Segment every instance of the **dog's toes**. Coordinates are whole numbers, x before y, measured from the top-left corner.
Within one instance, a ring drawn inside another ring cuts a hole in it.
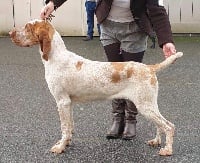
[[[150,146],[155,147],[161,146],[159,145],[162,144],[158,141],[154,139],[150,140],[146,143]]]
[[[64,152],[64,148],[59,147],[61,146],[56,145],[52,147],[50,151],[53,153],[59,154],[63,152]]]
[[[164,156],[171,156],[172,154],[172,150],[167,149],[165,148],[161,148],[159,152],[159,155]]]
[[[59,140],[51,149],[50,151],[54,153],[60,154],[60,153],[64,152],[64,148],[65,149]]]

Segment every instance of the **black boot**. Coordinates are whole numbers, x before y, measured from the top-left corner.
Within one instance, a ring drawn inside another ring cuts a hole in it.
[[[136,106],[131,101],[127,100],[126,101],[126,105],[127,103],[125,110],[125,127],[123,132],[122,139],[127,140],[132,140],[136,135],[136,122],[137,124],[136,118],[137,112],[138,114]]]
[[[112,112],[114,117],[113,118],[113,123],[110,130],[107,135],[106,138],[109,139],[116,139],[121,138],[121,137],[123,133],[125,124],[124,120],[125,114],[125,109],[126,101],[122,99],[115,99],[117,100],[112,100],[112,106],[113,110]]]

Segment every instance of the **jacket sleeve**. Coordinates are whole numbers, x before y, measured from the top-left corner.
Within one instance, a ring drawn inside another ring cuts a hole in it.
[[[67,1],[68,0],[47,0],[45,1],[46,5],[49,1],[52,1],[54,4],[54,9],[56,9],[62,5],[63,3]]]
[[[147,8],[148,14],[154,30],[155,30],[158,39],[158,43],[161,48],[165,43],[173,43],[173,39],[172,34],[171,27],[167,13],[163,5],[162,0],[147,0]]]

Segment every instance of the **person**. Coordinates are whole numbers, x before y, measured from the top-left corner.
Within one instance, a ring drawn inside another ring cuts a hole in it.
[[[96,9],[95,14],[96,12],[97,21],[100,25],[101,29],[101,34],[100,39],[107,57],[108,61],[115,62],[133,61],[138,62],[142,62],[143,57],[145,51],[147,47],[147,39],[148,35],[151,35],[153,31],[155,31],[159,45],[162,49],[165,57],[166,58],[174,54],[176,50],[173,40],[170,22],[162,1],[163,0],[99,0]],[[113,120],[111,128],[107,134],[107,139],[112,139],[121,138],[126,140],[130,140],[134,138],[136,134],[136,124],[137,107],[133,103],[126,99],[116,99],[112,101],[112,106]],[[39,16],[43,19],[48,18],[51,13],[58,7],[62,5],[66,0],[46,0],[46,6],[43,7]]]
[[[96,0],[87,0],[85,1],[85,5],[87,16],[87,36],[82,40],[87,41],[89,41],[93,39],[93,35],[94,31],[93,32],[94,26],[94,18],[96,6]],[[100,35],[100,26],[97,22],[97,27],[99,35]]]

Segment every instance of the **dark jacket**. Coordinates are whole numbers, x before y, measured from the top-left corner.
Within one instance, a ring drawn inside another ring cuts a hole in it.
[[[68,1],[66,0],[46,0],[45,2],[46,4],[50,1],[54,2],[54,9],[56,9],[62,5],[65,1]]]
[[[165,43],[173,43],[173,41],[171,27],[168,16],[164,7],[159,5],[159,0],[130,0],[130,8],[134,18],[136,22],[142,30],[150,36],[152,35],[153,30],[155,31],[158,39],[158,43],[161,48]],[[98,5],[97,3],[96,14],[98,23],[100,24],[106,19],[109,14],[113,0],[99,0]],[[66,0],[52,0],[54,2],[55,8],[56,8],[62,5]],[[50,0],[46,0],[47,4]]]
[[[153,30],[155,31],[158,39],[158,43],[161,48],[165,43],[173,43],[173,41],[171,27],[168,16],[164,7],[163,6],[159,6],[159,0],[130,0],[130,8],[134,18],[136,22],[142,30],[150,36],[152,35]],[[96,13],[98,23],[102,23],[107,17],[109,14],[113,0],[99,0],[99,3],[97,4]]]

